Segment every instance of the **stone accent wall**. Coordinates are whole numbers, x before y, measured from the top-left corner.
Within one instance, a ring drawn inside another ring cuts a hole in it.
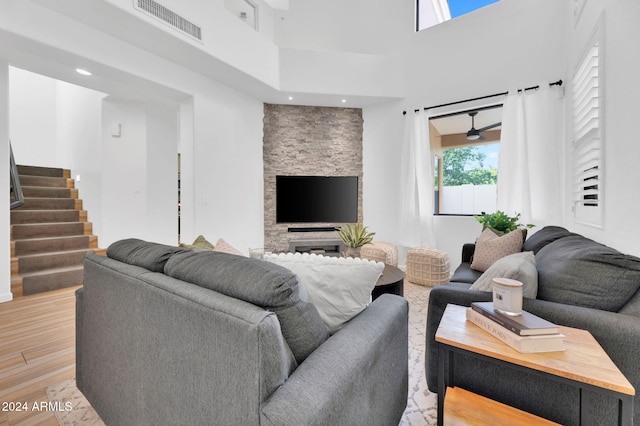
[[[339,238],[335,231],[325,232],[288,232],[288,228],[338,227],[344,224],[330,223],[276,224],[276,175],[358,176],[358,221],[362,223],[362,144],[363,122],[362,109],[264,104],[264,131],[263,150],[264,172],[264,214],[265,246],[272,247],[279,251],[288,251],[290,239],[334,239]]]

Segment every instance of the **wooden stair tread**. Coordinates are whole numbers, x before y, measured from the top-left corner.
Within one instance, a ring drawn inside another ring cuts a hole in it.
[[[80,222],[86,221],[87,213],[85,210],[68,209],[60,210],[24,210],[14,209],[10,215],[12,224],[37,223],[48,223],[71,222],[75,221]]]
[[[85,248],[89,248],[92,241],[90,235],[74,235],[70,236],[50,237],[14,240],[15,244],[15,248],[14,250],[17,257],[48,251],[54,251],[69,250]]]
[[[91,236],[85,235],[67,235],[69,236],[49,237],[40,237],[21,239],[16,239],[13,241],[18,242],[23,242],[44,241],[67,240],[68,240],[80,238],[88,238]]]
[[[32,254],[22,255],[18,260],[18,269],[23,276],[29,273],[60,267],[73,266],[79,266],[83,264],[84,259],[87,255],[95,253],[95,250],[90,248],[84,248],[80,249],[59,251],[50,251]]]
[[[69,266],[54,268],[49,268],[45,270],[30,272],[25,273],[21,274],[22,278],[24,279],[32,277],[39,276],[48,275],[54,273],[61,273],[74,271],[83,270],[83,265],[72,265],[74,266]]]
[[[11,228],[12,238],[14,240],[21,240],[35,238],[57,237],[62,236],[84,235],[88,235],[92,233],[92,225],[88,222],[77,222],[36,223],[26,224],[13,224]]]
[[[81,249],[65,250],[48,252],[44,253],[40,253],[28,254],[20,256],[20,258],[34,258],[50,256],[69,254],[73,254],[85,252],[94,252],[95,250],[91,248],[87,248],[85,249]]]
[[[74,181],[70,179],[62,177],[35,176],[33,175],[19,175],[22,187],[35,186],[43,187],[60,188],[74,188]]]
[[[61,187],[55,188],[50,187],[32,186],[27,186],[23,187],[22,186],[23,192],[24,197],[31,197],[38,196],[36,197],[55,198],[77,198],[78,189],[74,188],[65,188]]]
[[[58,209],[54,210],[48,209],[24,209],[18,208],[13,210],[13,212],[25,212],[23,213],[32,212],[68,212],[66,211],[73,212],[81,211],[83,210],[71,209]]]
[[[46,210],[78,210],[77,206],[81,205],[81,201],[73,198],[49,197],[24,197],[24,204],[15,210],[17,211]]]
[[[59,177],[63,177],[70,178],[70,170],[68,169],[48,167],[39,166],[23,165],[17,165],[18,173],[20,175],[40,176]]]

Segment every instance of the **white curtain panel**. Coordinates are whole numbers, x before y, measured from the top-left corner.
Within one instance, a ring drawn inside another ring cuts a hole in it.
[[[504,100],[497,188],[497,208],[510,215],[521,213],[521,223],[534,223],[539,230],[541,226],[562,224],[563,152],[563,89],[543,82],[538,90],[520,91],[510,91]]]
[[[400,193],[400,233],[399,244],[406,247],[430,246],[435,248],[435,235],[433,229],[434,187],[433,156],[430,146],[428,120],[428,116],[425,111],[421,110],[417,112],[409,111],[405,117],[405,124],[401,155],[401,167],[402,175]]]

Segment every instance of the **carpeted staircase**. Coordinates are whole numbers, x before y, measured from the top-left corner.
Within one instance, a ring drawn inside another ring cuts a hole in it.
[[[79,285],[83,283],[83,257],[89,253],[104,254],[104,249],[98,249],[97,236],[92,235],[92,224],[87,221],[87,212],[83,209],[82,200],[78,199],[78,190],[74,188],[74,180],[70,178],[70,170],[29,166],[17,166],[24,197],[24,205],[11,211],[11,231],[12,279],[11,286],[14,297]]]

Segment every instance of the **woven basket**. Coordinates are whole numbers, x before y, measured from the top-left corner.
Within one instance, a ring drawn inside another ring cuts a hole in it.
[[[397,267],[398,263],[398,252],[397,248],[394,244],[385,242],[373,242],[362,246],[360,256],[362,258],[383,263]]]
[[[406,264],[406,279],[410,282],[417,284],[428,286],[435,286],[448,282],[450,278],[450,265],[448,256],[445,251],[433,248],[417,247],[409,250],[407,255]]]

